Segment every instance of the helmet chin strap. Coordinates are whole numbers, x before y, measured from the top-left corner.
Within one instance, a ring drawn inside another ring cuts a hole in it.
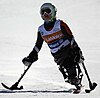
[[[56,18],[52,18],[54,19],[44,20],[47,24],[48,23],[53,22]]]
[[[52,21],[52,20],[43,20],[47,23],[53,22]]]

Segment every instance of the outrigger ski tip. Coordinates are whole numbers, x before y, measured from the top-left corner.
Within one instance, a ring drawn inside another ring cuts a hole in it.
[[[21,74],[21,76],[15,84],[14,84],[10,87],[9,87],[3,83],[1,83],[4,88],[11,90],[19,90],[23,89],[23,86],[18,87],[19,82],[20,82],[28,70],[31,66],[31,64],[25,69],[23,74]]]
[[[23,89],[23,86],[17,87],[17,81],[15,84],[10,87],[9,87],[3,83],[1,83],[3,87],[9,90],[19,90]]]
[[[95,83],[91,83],[90,85],[90,89],[85,89],[85,92],[88,93],[89,93],[96,88],[97,84],[98,83],[93,82]]]

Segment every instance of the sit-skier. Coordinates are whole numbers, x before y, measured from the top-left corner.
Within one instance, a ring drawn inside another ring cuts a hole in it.
[[[44,21],[44,22],[40,27],[39,25],[38,31],[37,40],[35,45],[33,49],[28,56],[23,59],[22,62],[27,66],[38,60],[38,54],[42,46],[44,40],[47,43],[49,48],[50,48],[52,56],[54,57],[54,61],[59,65],[59,69],[63,76],[65,80],[65,82],[67,82],[73,85],[75,85],[76,89],[79,90],[81,89],[81,82],[83,74],[82,73],[80,68],[79,63],[81,59],[84,59],[82,55],[82,52],[74,38],[74,37],[70,29],[66,23],[61,20],[56,18],[56,14],[57,10],[55,6],[50,3],[45,3],[41,6],[40,11],[41,16]]]

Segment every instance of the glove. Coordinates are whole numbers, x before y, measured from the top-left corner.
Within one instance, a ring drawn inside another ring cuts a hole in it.
[[[83,61],[84,59],[84,58],[82,54],[82,52],[79,47],[75,47],[74,50],[74,54],[75,58],[74,56],[74,62],[76,62],[80,63],[82,59]]]
[[[29,66],[30,65],[34,62],[38,60],[38,57],[32,56],[32,58],[29,56],[24,58],[23,59],[22,61],[25,66]]]
[[[32,64],[32,61],[27,57],[25,57],[22,61],[25,66],[28,66]]]
[[[75,56],[74,61],[75,62],[80,62],[80,55],[79,54]]]
[[[29,56],[25,57],[22,61],[25,66],[28,66],[34,62],[38,60],[38,54],[36,50],[34,48],[32,52],[31,50],[31,54],[30,52]]]

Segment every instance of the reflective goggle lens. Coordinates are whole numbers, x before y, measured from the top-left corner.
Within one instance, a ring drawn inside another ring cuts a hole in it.
[[[41,11],[42,16],[45,12],[49,14],[51,11],[49,8],[46,8],[41,10]]]

